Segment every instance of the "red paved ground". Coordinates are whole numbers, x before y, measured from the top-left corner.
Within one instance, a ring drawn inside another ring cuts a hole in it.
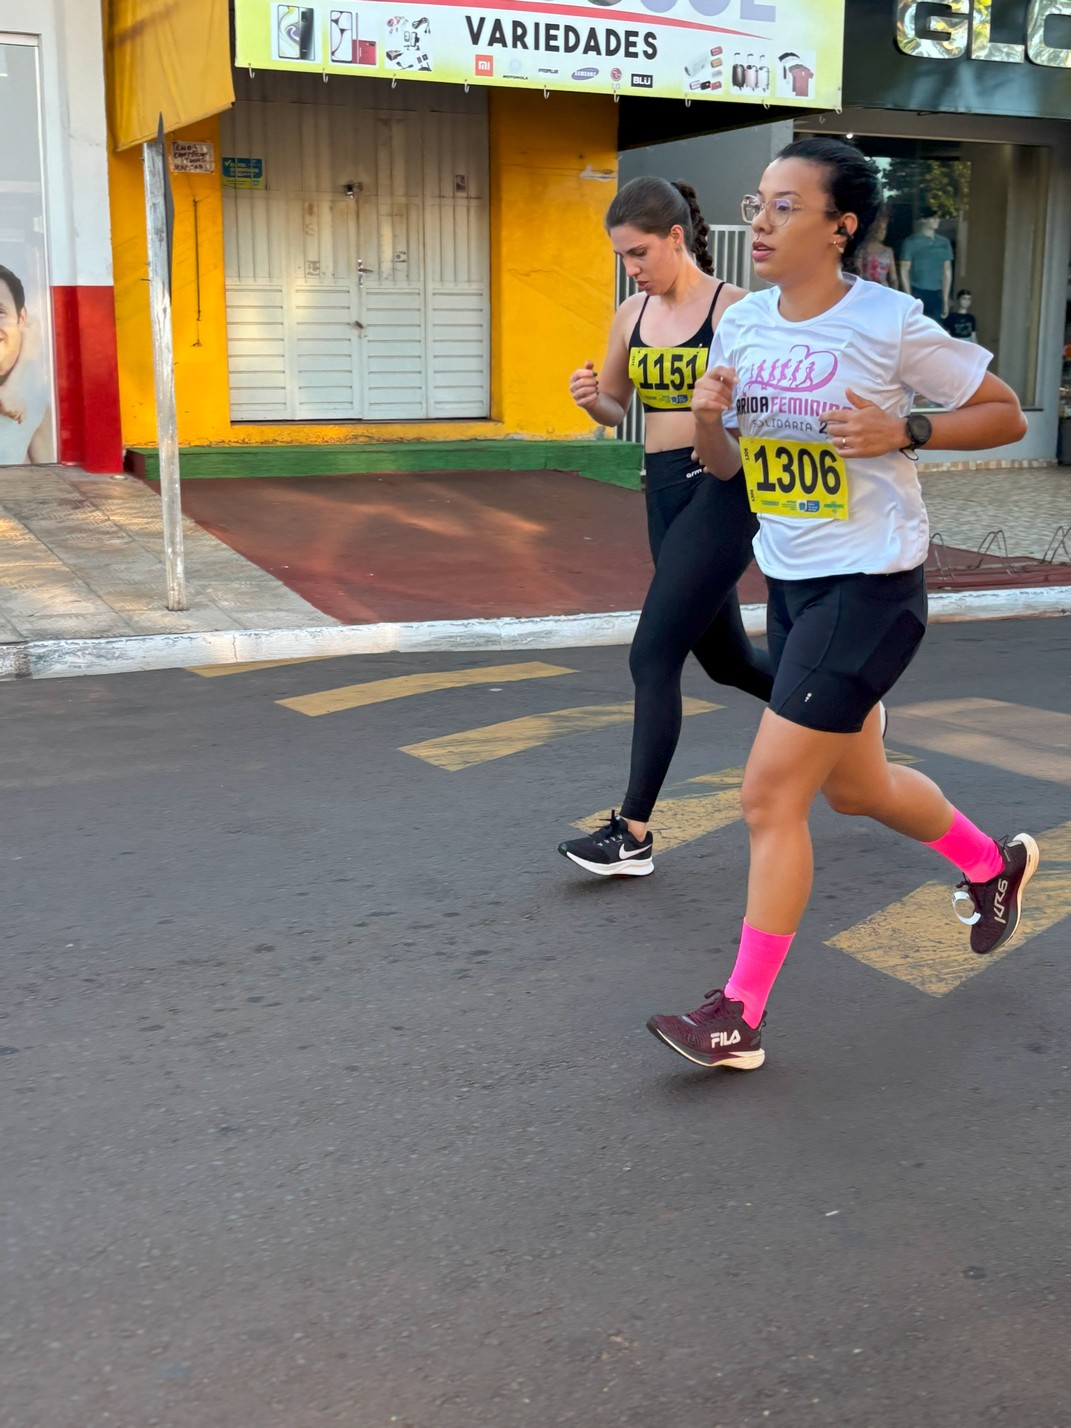
[[[182,488],[185,514],[328,614],[345,623],[604,612],[638,609],[651,574],[642,494],[563,472],[448,472],[289,478],[188,480]],[[1026,562],[1009,572],[999,560],[947,547],[943,561],[952,573],[942,576],[931,559],[930,589],[970,589],[1071,582],[1071,566],[1032,570]],[[742,603],[765,602],[765,581],[753,565],[740,585]]]

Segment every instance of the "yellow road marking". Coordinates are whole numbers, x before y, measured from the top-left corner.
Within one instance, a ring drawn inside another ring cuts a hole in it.
[[[950,905],[955,876],[942,883],[929,883],[828,941],[828,945],[848,953],[865,964],[908,983],[931,996],[943,996],[1017,947],[1026,939],[1041,934],[1071,915],[1071,820],[1039,835],[1040,864],[1024,895],[1024,911],[1019,931],[1009,944],[986,957],[975,956],[969,949],[969,930],[957,921]]]
[[[575,670],[537,662],[528,662],[445,671],[435,671],[350,685],[276,701],[281,705],[312,718],[346,710],[437,691],[486,684],[498,684],[571,674]]]
[[[743,774],[743,768],[730,768],[688,780],[688,784],[714,784],[723,791],[709,794],[697,793],[660,799],[652,815],[650,826],[656,840],[656,849],[659,853],[673,849],[719,830],[740,819],[740,786]],[[584,832],[592,832],[608,821],[610,810],[607,809],[578,821],[574,826]]]
[[[456,771],[497,759],[557,740],[606,728],[617,724],[630,722],[633,716],[633,702],[563,709],[480,727],[402,747],[401,751],[448,771]],[[725,707],[686,697],[683,701],[683,713],[688,716],[714,711]]]
[[[702,785],[715,786],[723,791],[711,794],[688,793],[678,796],[660,798],[652,815],[650,825],[656,840],[656,851],[660,853],[677,848],[723,828],[740,819],[740,790],[744,770],[738,766],[694,777],[681,786]],[[573,826],[584,832],[593,832],[608,821],[610,810],[606,809],[576,822]],[[890,762],[912,764],[917,761],[910,755],[889,751],[887,755]]]
[[[926,702],[893,710],[897,737],[917,746],[1034,778],[1071,786],[1071,716],[1059,712],[981,698]]]
[[[199,667],[188,667],[187,671],[208,678],[220,677],[247,672],[309,662],[317,662],[338,656],[315,656],[273,660],[215,665]]]

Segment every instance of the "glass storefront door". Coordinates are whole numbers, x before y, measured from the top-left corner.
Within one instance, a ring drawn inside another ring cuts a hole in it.
[[[862,255],[862,275],[915,294],[932,317],[964,340],[976,340],[994,352],[993,370],[1014,389],[1025,409],[1041,406],[1038,379],[1046,213],[1049,197],[1051,152],[1048,148],[1002,143],[875,136],[855,133],[851,140],[881,167],[888,197],[886,209]]]

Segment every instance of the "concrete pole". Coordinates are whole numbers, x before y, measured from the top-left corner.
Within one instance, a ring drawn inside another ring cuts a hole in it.
[[[164,143],[159,139],[143,144],[148,250],[149,290],[153,342],[160,492],[161,496],[168,610],[179,611],[188,608],[185,581],[176,403],[175,396],[165,192]]]

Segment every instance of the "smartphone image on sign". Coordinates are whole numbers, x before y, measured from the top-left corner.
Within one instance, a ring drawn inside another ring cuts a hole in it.
[[[279,4],[276,10],[276,57],[282,59],[310,61],[315,60],[315,13],[313,7]]]
[[[330,13],[330,49],[332,62],[342,64],[352,64],[359,63],[356,15],[353,11],[333,9]]]

